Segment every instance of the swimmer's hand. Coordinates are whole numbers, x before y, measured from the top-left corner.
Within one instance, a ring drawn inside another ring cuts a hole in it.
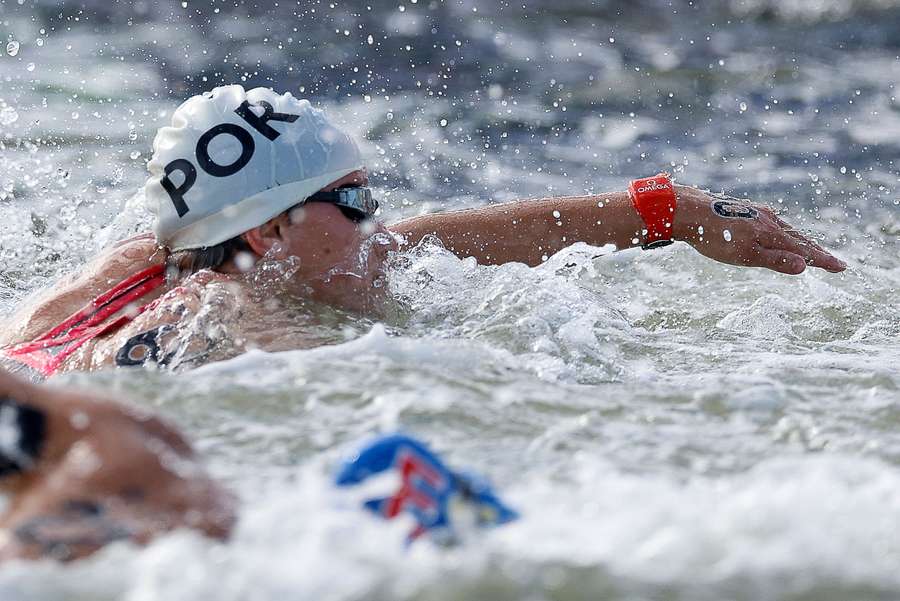
[[[771,208],[746,201],[713,194],[687,186],[676,186],[678,205],[673,226],[675,238],[687,242],[703,255],[718,261],[739,266],[762,267],[787,274],[801,274],[807,265],[824,269],[830,272],[840,272],[846,270],[846,264],[779,218]]]

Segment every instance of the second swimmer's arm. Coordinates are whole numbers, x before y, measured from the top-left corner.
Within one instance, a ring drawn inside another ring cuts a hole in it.
[[[11,498],[0,517],[0,559],[50,557],[67,560],[82,557],[115,540],[129,539],[142,544],[162,531],[187,526],[217,537],[226,537],[233,521],[230,495],[218,486],[195,460],[189,443],[172,427],[148,413],[66,390],[29,384],[0,370],[0,490]]]
[[[482,208],[420,216],[392,225],[390,229],[403,236],[409,245],[414,245],[429,235],[435,235],[450,250],[461,257],[473,257],[481,264],[499,264],[515,261],[534,266],[561,249],[576,242],[584,242],[597,247],[612,243],[619,250],[639,245],[644,225],[625,191],[590,196],[553,198],[494,205]],[[808,265],[836,272],[845,270],[844,264],[781,220],[770,208],[747,203],[754,208],[751,218],[728,218],[717,215],[710,206],[716,199],[704,191],[686,186],[675,186],[678,203],[673,224],[674,238],[688,243],[709,258],[736,265],[762,267],[789,274],[799,274]]]

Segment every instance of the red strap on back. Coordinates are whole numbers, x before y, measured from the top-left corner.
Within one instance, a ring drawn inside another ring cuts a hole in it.
[[[148,304],[127,311],[112,321],[105,322],[110,317],[165,283],[165,264],[159,264],[132,275],[93,300],[82,309],[34,341],[13,346],[3,350],[4,354],[38,371],[45,376],[51,376],[67,358],[88,341],[123,327],[147,309]],[[51,353],[48,349],[63,347],[57,353]]]
[[[667,245],[673,242],[673,228],[674,216],[677,203],[673,185],[668,174],[661,173],[653,177],[633,180],[629,185],[629,195],[635,208],[641,217],[646,227],[646,234],[641,248],[648,249]]]

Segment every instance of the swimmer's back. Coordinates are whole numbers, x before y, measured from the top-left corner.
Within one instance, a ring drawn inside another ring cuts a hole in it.
[[[153,234],[143,234],[117,243],[104,251],[95,259],[79,270],[65,276],[55,283],[53,287],[39,292],[22,303],[21,308],[8,317],[0,327],[0,347],[30,341],[43,334],[125,279],[150,267],[165,263],[165,253],[158,246]],[[141,300],[148,302],[164,292],[164,288]]]

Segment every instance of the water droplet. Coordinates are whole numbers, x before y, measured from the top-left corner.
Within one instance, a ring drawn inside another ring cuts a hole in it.
[[[37,38],[35,41],[35,42],[38,47],[42,47],[44,44],[44,40],[41,38]]]
[[[702,225],[700,226],[698,226],[697,231],[699,235],[703,235],[705,230],[704,229]]]
[[[557,219],[561,218],[561,214],[558,210],[554,210],[552,213],[553,217]]]
[[[8,56],[17,56],[20,46],[19,41],[12,40],[7,44],[6,49]]]
[[[141,151],[134,151],[129,154],[130,159],[134,160],[138,159],[141,155]]]
[[[76,121],[79,117],[79,113],[77,111],[73,111],[71,114],[71,118]]]
[[[739,106],[740,112],[745,112],[748,108],[748,104],[747,106],[746,102],[740,102]]]
[[[134,130],[130,130],[128,134],[128,138],[132,141],[136,140],[138,136],[136,131]]]
[[[252,270],[256,263],[254,255],[248,252],[239,252],[235,257],[235,264],[240,271],[246,273]]]
[[[27,64],[26,69],[27,71],[32,72],[35,70],[35,63],[32,62]]]
[[[368,35],[367,39],[367,43],[370,45],[372,45],[374,43],[374,39],[372,35]]]
[[[732,240],[732,235],[730,231],[731,230],[726,229],[724,230],[723,231],[723,236],[726,242],[731,242]]]
[[[442,118],[440,121],[440,126],[442,127],[446,127],[448,123],[448,121],[447,120]]]

